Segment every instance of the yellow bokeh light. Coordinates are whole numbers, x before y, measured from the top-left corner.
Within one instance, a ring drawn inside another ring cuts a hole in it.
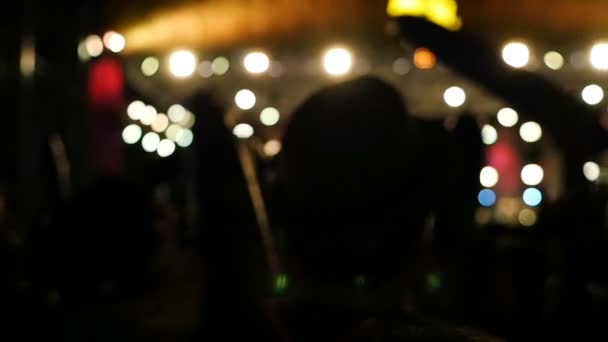
[[[534,226],[537,222],[537,215],[535,211],[530,209],[524,209],[522,210],[521,210],[518,217],[520,224],[526,227],[530,227]]]
[[[193,52],[186,50],[179,50],[171,54],[169,58],[169,70],[175,77],[180,78],[185,78],[189,77],[193,75],[196,69],[197,65],[197,59]]]
[[[506,64],[514,68],[521,68],[525,67],[529,64],[530,60],[530,49],[525,43],[521,42],[510,42],[503,47],[502,54],[503,59]]]
[[[250,53],[245,56],[243,63],[244,66],[247,71],[252,74],[263,74],[269,69],[270,65],[270,60],[267,54],[259,51],[255,51]]]
[[[280,153],[282,146],[281,142],[278,140],[274,139],[265,143],[263,148],[264,152],[265,155],[269,157],[273,157]]]
[[[590,62],[595,69],[602,71],[608,71],[608,43],[602,42],[603,43],[598,43],[593,46],[590,53]]]
[[[160,64],[159,60],[155,57],[148,57],[143,60],[143,61],[141,65],[141,70],[144,75],[149,77],[154,75],[159,70]]]
[[[393,17],[404,16],[409,16],[424,17],[430,21],[447,29],[454,31],[459,30],[462,26],[462,21],[458,14],[458,6],[456,0],[390,0],[387,7],[388,14]]]
[[[336,76],[342,76],[347,74],[352,70],[353,60],[352,53],[348,50],[344,48],[333,48],[327,51],[326,51],[323,57],[323,65],[325,70],[329,75]]]
[[[544,59],[545,65],[549,68],[553,70],[559,70],[563,67],[565,62],[563,56],[559,53],[555,51],[550,51],[545,54]]]

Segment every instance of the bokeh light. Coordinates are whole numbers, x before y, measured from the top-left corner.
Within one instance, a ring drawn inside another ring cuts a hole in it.
[[[132,124],[126,127],[125,127],[122,133],[122,137],[124,142],[128,144],[133,144],[137,143],[140,139],[142,135],[142,130],[140,126],[136,124]]]
[[[92,56],[89,55],[85,41],[83,41],[79,43],[77,50],[78,56],[80,61],[84,63],[91,59]]]
[[[178,146],[179,146],[183,148],[189,147],[193,142],[194,137],[193,132],[189,129],[184,128],[177,131],[177,133],[175,136],[175,140]]]
[[[165,133],[165,136],[169,139],[175,141],[177,141],[177,137],[183,129],[180,125],[176,124],[171,124],[167,129]]]
[[[262,111],[260,115],[260,121],[266,126],[273,126],[277,124],[280,120],[280,112],[276,109],[272,107],[268,107],[263,110]]]
[[[604,95],[604,93],[603,89],[599,86],[595,84],[591,84],[591,85],[586,86],[583,90],[581,94],[582,98],[587,104],[592,105],[596,105],[603,101]]]
[[[195,115],[191,112],[187,110],[186,111],[185,116],[183,120],[178,123],[180,123],[182,127],[190,129],[195,125],[196,119]]]
[[[398,75],[406,75],[410,70],[410,62],[405,58],[399,58],[394,61],[392,68],[394,73]]]
[[[249,110],[255,107],[256,101],[256,97],[254,93],[250,90],[246,89],[243,89],[238,92],[235,97],[235,103],[240,109],[245,110]]]
[[[255,51],[247,54],[244,59],[243,64],[245,68],[249,73],[254,74],[260,74],[264,73],[269,69],[270,65],[270,60],[267,54],[259,51]]]
[[[86,37],[84,42],[86,50],[89,56],[93,57],[97,57],[101,55],[102,54],[104,49],[104,45],[102,40],[99,36],[95,35],[90,35]]]
[[[560,70],[564,65],[565,61],[563,56],[559,53],[555,51],[548,51],[544,56],[544,62],[547,67],[553,70]]]
[[[419,69],[426,70],[431,69],[437,64],[437,59],[434,53],[430,50],[426,48],[417,48],[414,52],[414,65]]]
[[[214,73],[212,67],[212,63],[209,61],[202,61],[199,65],[198,69],[199,71],[200,76],[207,78],[212,77]]]
[[[602,43],[598,43],[593,46],[590,53],[590,62],[593,67],[598,70],[603,71],[608,71],[608,43]]]
[[[145,135],[144,136],[142,140],[142,146],[144,150],[145,151],[150,153],[154,152],[158,149],[160,141],[160,137],[157,133],[153,132],[150,132]]]
[[[186,110],[183,106],[178,104],[173,104],[175,105],[170,106],[167,112],[169,118],[171,122],[176,123],[183,122],[187,114]]]
[[[160,133],[164,132],[167,128],[169,124],[169,120],[167,116],[167,115],[161,113],[161,114],[156,115],[155,119],[151,125],[152,130],[158,133]]]
[[[214,74],[221,76],[227,73],[230,67],[230,63],[228,59],[224,57],[218,57],[213,60],[213,61],[211,65],[211,68]]]
[[[506,107],[508,108],[503,108],[498,112],[497,117],[498,122],[503,126],[509,128],[514,126],[518,123],[519,119],[519,116],[517,112],[511,108]]]
[[[491,145],[497,142],[498,138],[498,133],[496,129],[493,126],[489,125],[484,125],[481,131],[481,134],[483,143],[487,145]]]
[[[480,181],[481,185],[487,188],[490,188],[495,186],[499,181],[499,175],[496,169],[490,166],[487,166],[482,169],[480,173]]]
[[[189,77],[193,75],[196,69],[197,65],[197,59],[195,55],[190,51],[186,50],[180,50],[172,53],[169,57],[169,69],[172,75],[178,78],[185,78]]]
[[[146,105],[141,101],[132,101],[127,108],[127,113],[128,117],[132,120],[140,120],[143,116],[146,109]]]
[[[521,172],[521,178],[523,183],[530,186],[534,186],[538,185],[543,181],[544,177],[544,172],[543,168],[539,165],[535,164],[531,164],[524,166]]]
[[[466,101],[466,95],[465,91],[461,88],[456,86],[454,86],[447,89],[444,93],[444,100],[449,107],[456,108],[461,107]]]
[[[107,49],[115,53],[119,53],[119,52],[123,51],[126,45],[126,41],[123,35],[113,31],[109,31],[104,34],[103,42]]]
[[[329,75],[336,76],[341,76],[345,75],[351,71],[353,63],[352,53],[348,50],[344,48],[332,48],[325,52],[323,59],[323,66],[325,70]]]
[[[520,136],[523,141],[530,143],[538,142],[542,137],[543,134],[541,126],[535,122],[531,121],[523,124],[520,128]]]
[[[493,190],[487,189],[485,189],[479,192],[478,199],[480,204],[485,207],[489,207],[493,206],[496,202],[497,198],[496,194]]]
[[[590,161],[586,163],[585,163],[583,167],[583,171],[584,175],[589,181],[594,182],[598,180],[601,174],[601,169],[600,167],[597,163]]]
[[[158,58],[150,56],[150,57],[145,58],[142,62],[141,66],[141,70],[144,75],[149,77],[155,75],[159,69],[160,65]]]
[[[241,139],[247,139],[253,136],[254,132],[254,128],[250,125],[245,123],[241,123],[241,124],[236,125],[233,130],[233,134],[237,137]]]
[[[543,199],[543,196],[541,191],[535,188],[529,188],[524,191],[523,196],[523,200],[526,205],[533,207],[535,207],[541,204]]]
[[[503,47],[502,52],[502,56],[505,63],[510,66],[514,68],[522,68],[528,65],[530,58],[530,52],[529,47],[525,44],[521,42],[510,42]]]
[[[414,0],[389,0],[387,8],[387,12],[391,17],[406,16],[424,17],[428,20],[449,30],[455,31],[460,29],[462,25],[462,21],[458,14],[458,5],[456,0],[439,0],[424,2],[426,1]]]
[[[171,156],[175,151],[176,149],[175,143],[171,140],[167,139],[163,139],[163,140],[159,142],[157,150],[158,155],[163,158]]]
[[[264,154],[269,157],[273,157],[277,155],[281,152],[282,146],[281,142],[279,140],[273,139],[274,140],[270,140],[264,144],[263,151],[264,149]]]
[[[147,105],[143,111],[140,120],[141,123],[145,125],[151,125],[155,120],[157,115],[157,111],[153,106],[149,105]]]
[[[519,223],[523,226],[527,227],[531,227],[535,225],[536,224],[538,219],[535,211],[531,209],[527,208],[522,210],[521,210],[518,216]]]

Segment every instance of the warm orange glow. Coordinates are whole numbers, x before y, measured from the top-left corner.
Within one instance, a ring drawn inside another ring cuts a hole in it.
[[[425,70],[431,69],[435,66],[437,61],[435,54],[430,50],[426,48],[417,48],[414,53],[414,63],[417,68]]]

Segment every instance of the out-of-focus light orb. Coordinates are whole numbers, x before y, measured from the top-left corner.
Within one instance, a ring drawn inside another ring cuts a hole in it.
[[[544,62],[547,67],[553,70],[559,70],[563,68],[565,61],[563,56],[559,53],[555,51],[548,51],[544,56]]]
[[[493,126],[489,125],[484,125],[481,131],[481,134],[483,143],[487,145],[491,145],[497,142],[498,138],[498,133],[496,129]]]
[[[260,115],[260,120],[264,125],[269,127],[272,126],[276,125],[280,120],[280,113],[277,109],[272,107],[268,107],[263,110],[262,111]]]
[[[165,136],[169,139],[175,141],[177,141],[177,137],[183,129],[180,125],[176,124],[171,124],[167,129],[165,133]]]
[[[521,172],[521,178],[523,183],[530,186],[534,186],[538,185],[543,181],[544,177],[544,172],[543,168],[539,165],[535,164],[531,164],[524,166]]]
[[[466,95],[465,91],[461,88],[456,86],[454,86],[447,89],[444,93],[444,100],[449,107],[456,108],[461,107],[466,101]]]
[[[160,141],[160,137],[157,133],[153,132],[150,132],[145,135],[144,136],[142,140],[142,146],[144,150],[145,151],[150,153],[154,152],[158,149]]]
[[[336,76],[342,76],[347,74],[351,71],[353,64],[353,58],[352,53],[348,50],[344,48],[332,48],[325,52],[323,59],[323,66],[325,70],[329,75]]]
[[[487,166],[482,169],[480,173],[480,181],[481,185],[487,188],[490,188],[495,186],[499,181],[499,175],[496,169],[490,166]]]
[[[535,207],[541,204],[543,199],[543,196],[541,191],[535,188],[529,188],[524,191],[523,196],[523,200],[526,205],[533,207]]]
[[[600,167],[597,163],[589,161],[591,162],[584,163],[583,170],[584,175],[589,181],[594,182],[598,180],[601,174],[601,169]]]
[[[132,124],[126,127],[125,127],[122,133],[122,137],[124,142],[131,145],[137,143],[141,137],[143,132],[140,126],[136,124]]]
[[[171,140],[167,139],[164,139],[160,141],[158,145],[157,152],[159,156],[165,158],[170,156],[175,152],[176,148],[176,147],[175,143]]]
[[[154,121],[151,125],[152,130],[153,130],[158,133],[160,133],[164,132],[167,128],[169,124],[169,120],[167,116],[167,115],[161,113],[156,116]]]
[[[145,58],[142,62],[141,66],[141,70],[144,75],[149,77],[154,75],[158,72],[160,65],[158,58],[150,56],[150,57]]]
[[[269,69],[270,65],[270,60],[267,54],[259,51],[255,51],[247,54],[244,59],[243,64],[245,68],[249,73],[254,74],[263,74]]]
[[[80,61],[84,63],[91,59],[91,57],[88,52],[87,49],[86,45],[84,41],[80,42],[77,49],[78,56]]]
[[[156,119],[157,115],[157,111],[153,106],[149,105],[147,105],[144,110],[140,119],[140,122],[145,125],[151,125]]]
[[[510,42],[503,47],[502,52],[502,56],[505,63],[510,66],[514,68],[522,68],[528,65],[530,58],[530,52],[529,47],[525,44],[521,42]]]
[[[523,124],[520,128],[520,136],[522,140],[529,143],[533,143],[539,141],[542,137],[543,134],[541,126],[535,122],[531,121]]]
[[[238,92],[235,96],[235,103],[240,109],[245,110],[249,110],[256,106],[255,105],[257,100],[255,95],[252,91],[247,89],[243,89]]]
[[[570,62],[573,68],[578,69],[583,69],[586,67],[588,60],[587,62],[587,57],[585,53],[578,51],[573,53],[572,53],[570,57]]]
[[[124,50],[126,43],[124,36],[114,31],[109,31],[104,34],[103,41],[107,49],[115,53],[118,53]]]
[[[437,64],[437,59],[435,55],[432,51],[427,48],[417,48],[414,52],[414,58],[413,56],[414,65],[419,69],[426,70],[431,69]]]
[[[195,125],[196,119],[195,115],[191,112],[187,110],[186,109],[186,114],[183,120],[179,122],[182,127],[190,129]]]
[[[264,149],[264,154],[269,157],[273,157],[280,153],[282,148],[282,144],[279,140],[273,139],[274,140],[270,140],[264,144],[263,151]]]
[[[527,227],[531,227],[535,225],[537,222],[537,215],[535,211],[531,209],[527,208],[522,210],[521,210],[518,216],[519,223],[523,226]]]
[[[596,43],[592,48],[590,54],[590,62],[593,67],[598,70],[604,71],[608,71],[608,43]]]
[[[599,86],[595,84],[591,84],[593,85],[589,85],[584,88],[581,94],[582,98],[587,104],[592,105],[596,105],[600,103],[604,98],[604,93],[603,89]]]
[[[172,53],[169,57],[169,69],[172,75],[178,78],[185,78],[189,77],[193,75],[196,69],[197,65],[197,59],[193,52],[186,50],[180,50]]]
[[[213,60],[211,67],[213,72],[213,73],[219,76],[221,76],[227,73],[230,67],[230,63],[228,59],[224,57],[218,57]]]
[[[189,147],[193,142],[194,137],[193,132],[189,129],[184,128],[179,130],[176,135],[175,138],[177,145],[183,148]]]
[[[506,107],[508,108],[503,108],[499,111],[497,115],[497,119],[500,124],[505,127],[512,127],[514,126],[518,123],[519,119],[519,115],[514,109]]]
[[[393,72],[398,75],[406,75],[410,70],[410,62],[405,58],[397,58],[393,64],[392,69],[393,67]]]
[[[90,35],[86,37],[84,42],[86,50],[89,56],[93,57],[97,57],[101,55],[102,54],[104,49],[104,45],[102,40],[99,36],[95,35]]]
[[[233,134],[238,138],[243,139],[247,139],[253,136],[254,132],[254,128],[250,125],[245,123],[241,123],[236,125],[233,130]]]
[[[170,106],[167,113],[169,118],[171,122],[176,123],[183,122],[187,114],[187,110],[181,105],[177,104],[173,104],[175,105]]]
[[[199,64],[199,73],[202,77],[207,78],[211,77],[214,73],[212,67],[212,63],[208,61],[204,61]]]
[[[146,109],[146,105],[141,101],[132,101],[127,108],[127,113],[129,118],[133,120],[140,120],[143,116]]]
[[[495,205],[497,198],[496,194],[493,190],[487,189],[485,189],[479,192],[478,199],[480,204],[485,207],[490,207],[494,205]]]

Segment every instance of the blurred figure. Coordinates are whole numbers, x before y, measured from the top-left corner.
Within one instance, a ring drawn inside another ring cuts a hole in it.
[[[278,320],[282,321],[291,341],[406,340],[412,338],[462,340],[471,335],[480,335],[420,318],[413,314],[407,298],[410,265],[407,260],[414,250],[422,223],[428,211],[425,193],[424,168],[419,163],[423,147],[414,124],[409,117],[401,97],[391,85],[374,78],[364,78],[329,87],[312,96],[296,111],[286,131],[281,176],[286,214],[284,221],[290,281],[289,295],[278,306]]]

